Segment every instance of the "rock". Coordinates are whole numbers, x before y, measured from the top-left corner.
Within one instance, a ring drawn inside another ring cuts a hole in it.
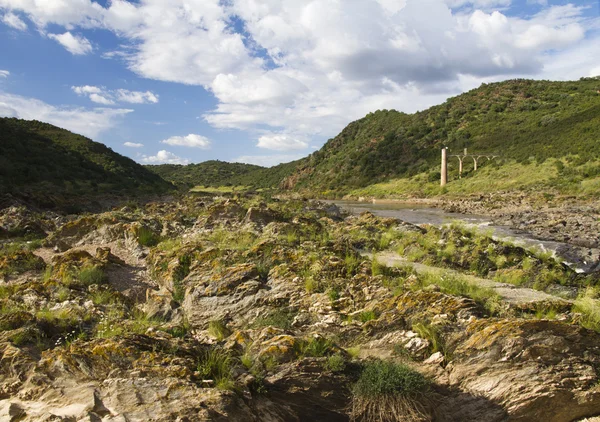
[[[277,213],[273,211],[268,208],[264,204],[260,207],[250,207],[247,212],[242,222],[244,224],[253,224],[260,228],[261,228],[272,222],[281,220],[281,216]]]
[[[171,319],[173,311],[177,306],[177,303],[173,300],[171,292],[167,291],[157,291],[149,289],[146,293],[146,301],[143,308],[147,318],[157,318],[163,320],[167,320]]]
[[[437,353],[434,353],[422,363],[427,364],[434,364],[439,365],[443,363],[445,359],[444,355],[440,352],[435,352]]]
[[[449,366],[449,379],[451,384],[500,404],[505,408],[511,420],[518,421],[542,420],[552,422],[567,422],[600,412],[600,392],[597,387],[598,379],[596,369],[600,363],[600,334],[557,321],[515,320],[504,320],[494,321],[478,320],[467,326],[467,337],[453,353],[453,360]]]

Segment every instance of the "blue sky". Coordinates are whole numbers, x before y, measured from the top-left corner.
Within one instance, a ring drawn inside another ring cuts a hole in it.
[[[541,0],[231,0],[115,1],[67,0],[0,0],[0,115],[42,120],[86,135],[142,163],[186,163],[216,159],[270,165],[306,156],[339,132],[347,123],[377,109],[392,108],[407,112],[423,109],[483,83],[517,77],[564,80],[600,74],[600,55],[598,39],[600,4],[598,0],[565,1]]]

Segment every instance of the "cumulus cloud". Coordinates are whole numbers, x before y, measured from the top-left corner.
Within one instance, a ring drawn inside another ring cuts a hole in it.
[[[93,48],[90,41],[84,37],[79,35],[74,35],[70,32],[66,32],[62,34],[48,34],[48,37],[58,42],[73,55],[84,55],[88,54],[92,52]]]
[[[144,144],[141,143],[125,142],[123,145],[127,147],[134,148],[139,148],[144,147]]]
[[[284,151],[287,150],[300,150],[308,148],[308,143],[305,141],[294,138],[294,137],[283,134],[267,134],[269,135],[264,135],[259,138],[258,141],[257,147],[267,149]]]
[[[160,142],[162,143],[174,146],[182,146],[206,149],[210,149],[210,140],[203,136],[195,134],[189,134],[185,136],[174,136]]]
[[[118,101],[123,102],[137,104],[153,103],[154,104],[159,102],[158,96],[153,93],[149,91],[144,92],[136,91],[131,91],[123,89],[117,89],[114,94]]]
[[[577,52],[590,29],[582,7],[570,4],[543,8],[538,14],[522,17],[503,11],[512,5],[510,0],[366,0],[349,4],[337,0],[302,2],[295,0],[266,1],[244,0],[174,0],[170,2],[113,0],[105,7],[90,0],[63,0],[57,3],[32,0],[0,0],[0,8],[25,14],[40,28],[57,23],[67,30],[101,28],[112,31],[123,40],[123,46],[109,55],[123,62],[141,77],[201,86],[213,93],[217,101],[215,109],[203,113],[204,119],[215,128],[251,130],[258,147],[283,151],[305,148],[312,139],[332,136],[352,120],[376,109],[393,108],[408,112],[426,108],[479,83],[514,77],[542,77],[559,74],[556,59],[572,57],[575,61],[562,63],[564,75],[590,71],[600,66],[597,53],[587,57]],[[100,104],[123,101],[152,103],[159,99],[151,93],[122,94],[103,91],[85,94]],[[244,26],[243,34],[234,29],[232,16]],[[175,137],[172,145],[183,145],[183,137]]]
[[[139,91],[132,91],[124,89],[111,90],[101,87],[85,85],[86,86],[72,86],[71,88],[76,94],[89,97],[90,100],[97,103],[105,105],[111,105],[118,102],[134,104],[142,104],[149,103],[154,104],[159,102],[158,96],[150,91],[143,92]]]
[[[156,155],[152,156],[145,156],[147,155],[142,156],[141,161],[148,164],[183,164],[181,165],[189,164],[189,160],[180,157],[170,152],[165,150],[160,150]]]
[[[4,93],[0,92],[0,116],[11,117],[16,117],[29,120],[37,120],[44,121],[80,134],[93,138],[97,137],[101,133],[113,128],[124,116],[133,111],[129,109],[97,108],[91,109],[71,107],[59,107],[51,105],[37,99]]]
[[[0,70],[0,78],[7,78],[10,74],[10,72],[6,70]]]
[[[23,31],[27,30],[27,24],[17,15],[13,13],[9,12],[5,13],[2,17],[2,22],[7,25],[13,28],[18,30]]]

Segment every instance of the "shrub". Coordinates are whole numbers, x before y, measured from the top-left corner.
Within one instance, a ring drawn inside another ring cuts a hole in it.
[[[425,406],[418,400],[424,398],[429,386],[429,382],[423,375],[404,364],[399,364],[386,361],[376,360],[365,363],[359,379],[353,388],[352,419],[364,421],[422,421],[429,420]]]
[[[335,354],[333,355],[328,357],[324,365],[325,369],[330,371],[333,372],[342,372],[345,368],[346,364],[345,360],[343,356],[339,354]]]

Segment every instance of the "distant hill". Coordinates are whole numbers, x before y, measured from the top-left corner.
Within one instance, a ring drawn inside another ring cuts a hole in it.
[[[245,186],[255,188],[277,188],[282,180],[295,170],[295,163],[288,163],[268,168],[255,165],[239,163],[232,163],[216,160],[212,160],[196,164],[182,165],[165,164],[161,165],[147,165],[146,168],[159,175],[164,179],[173,183],[182,188],[190,188],[196,186],[214,187],[223,186]]]
[[[148,165],[144,167],[160,176],[164,179],[183,187],[203,186],[212,187],[230,185],[239,183],[234,183],[239,177],[263,168],[255,165],[239,163],[230,163],[217,160],[212,160],[196,164],[182,165],[169,164],[155,165]]]
[[[162,193],[173,189],[172,185],[132,160],[115,152],[103,144],[49,124],[37,121],[29,121],[12,118],[0,118],[0,194],[7,194],[49,206],[58,206],[79,201],[84,197],[117,196],[133,196]]]
[[[421,173],[433,180],[439,177],[439,161],[440,149],[445,146],[457,153],[468,147],[471,152],[493,152],[502,154],[504,159],[528,164],[531,160],[540,163],[551,157],[575,157],[581,162],[600,159],[600,80],[596,78],[585,78],[579,81],[559,82],[524,80],[512,80],[499,83],[487,84],[424,111],[410,115],[392,110],[376,111],[350,124],[338,135],[329,141],[319,150],[297,163],[297,169],[281,183],[287,189],[304,190],[319,195],[341,195],[355,189],[392,179],[409,177]]]

